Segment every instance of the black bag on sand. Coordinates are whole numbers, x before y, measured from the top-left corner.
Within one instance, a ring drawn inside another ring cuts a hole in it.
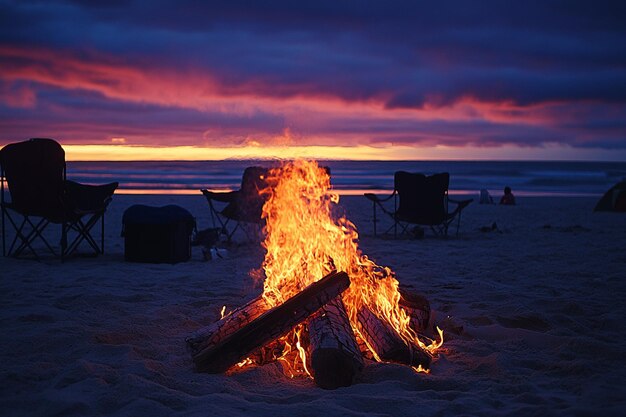
[[[124,212],[122,222],[123,222],[122,235],[125,239],[125,260],[133,262],[162,263],[173,263],[189,261],[191,255],[191,234],[195,227],[195,219],[189,212],[180,206],[172,205],[160,207],[154,207],[143,205],[133,205]]]

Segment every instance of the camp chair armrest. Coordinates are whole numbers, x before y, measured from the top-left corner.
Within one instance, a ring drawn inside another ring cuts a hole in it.
[[[461,200],[451,199],[453,198],[448,198],[448,202],[460,205],[466,206],[472,202],[473,200],[473,198]]]
[[[461,211],[470,204],[473,200],[472,198],[468,199],[461,200],[457,200],[448,198],[448,203],[452,203],[457,205],[455,209],[450,213],[448,214],[452,217],[453,217],[458,213]]]
[[[206,189],[202,189],[201,191],[206,198],[210,201],[215,201],[225,203],[229,203],[233,201],[235,197],[239,194],[239,191],[221,192],[216,192],[210,191]]]
[[[379,203],[387,201],[391,199],[396,193],[395,189],[394,191],[391,195],[382,198],[375,194],[371,193],[365,193],[364,196],[371,201],[375,203]]]
[[[82,214],[101,211],[105,209],[112,199],[112,197],[119,184],[118,182],[99,185],[94,185],[84,184],[69,180],[65,181],[66,200],[67,206],[76,213]]]

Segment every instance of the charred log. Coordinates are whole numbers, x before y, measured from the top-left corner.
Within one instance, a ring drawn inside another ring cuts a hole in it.
[[[429,326],[431,315],[431,310],[429,301],[424,297],[416,293],[407,290],[401,287],[399,290],[401,298],[400,297],[399,305],[410,315],[410,324],[413,330],[418,333],[422,333],[426,331],[430,331]]]
[[[186,342],[192,354],[195,355],[204,350],[219,343],[238,330],[251,322],[270,308],[261,295],[244,305],[236,309],[225,317],[199,330],[187,339]]]
[[[245,369],[246,365],[262,366],[274,362],[281,357],[286,348],[285,343],[281,340],[274,340],[261,347],[254,350],[246,357],[249,360],[241,362],[241,369]],[[238,367],[232,367],[227,371],[237,371]]]
[[[308,324],[311,358],[311,366],[316,384],[320,387],[326,389],[335,389],[339,387],[351,385],[355,378],[363,370],[364,362],[341,298],[337,297],[324,306],[308,320]]]
[[[211,373],[217,373],[224,372],[247,356],[256,349],[281,336],[315,312],[322,306],[340,294],[348,288],[350,283],[348,275],[343,272],[333,272],[320,280],[310,285],[282,304],[267,311],[249,323],[212,345],[206,347],[192,356],[198,370]]]
[[[418,346],[411,343],[407,345],[393,328],[385,321],[379,318],[366,306],[362,306],[357,313],[357,327],[359,332],[366,342],[368,346],[381,360],[400,363],[412,366],[416,366],[420,365],[425,368],[429,367],[432,357],[429,353]]]

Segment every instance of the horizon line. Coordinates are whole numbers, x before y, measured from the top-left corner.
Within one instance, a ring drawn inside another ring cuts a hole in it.
[[[173,146],[155,146],[120,144],[86,145],[68,144],[62,145],[66,153],[66,160],[79,162],[114,161],[237,161],[256,160],[261,161],[307,159],[330,161],[398,161],[500,161],[504,162],[525,161],[613,162],[617,163],[626,161],[626,149],[621,150],[593,148],[577,148],[556,144],[547,144],[541,147],[523,147],[511,145],[495,146],[461,146],[457,147],[440,145],[421,147],[402,145],[382,147],[376,147],[364,145],[348,146],[334,145],[274,146],[205,147],[185,145]],[[337,154],[350,155],[344,157]]]
[[[95,159],[91,160],[83,159],[67,159],[66,162],[168,162],[235,162],[258,161],[262,162],[285,161],[291,161],[299,159],[304,159],[328,162],[411,162],[504,162],[544,162],[548,163],[553,162],[592,163],[626,164],[626,161],[620,160],[564,159],[339,159],[317,158],[252,158],[203,159],[131,159],[117,160]]]

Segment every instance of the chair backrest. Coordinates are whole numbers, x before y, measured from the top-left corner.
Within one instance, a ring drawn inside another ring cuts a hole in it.
[[[12,207],[25,215],[40,216],[52,219],[62,219],[65,214],[63,203],[65,168],[65,153],[60,144],[52,139],[35,138],[25,141],[6,145],[0,151],[0,163],[2,171],[6,178],[11,198]]]
[[[268,194],[262,194],[259,192],[268,186],[267,182],[268,168],[253,166],[245,169],[242,178],[241,187],[237,196],[236,204],[238,213],[238,220],[256,223],[261,223],[262,208],[268,197]]]
[[[410,222],[427,225],[434,225],[442,223],[446,219],[447,213],[447,206],[446,201],[449,184],[449,173],[441,173],[428,176],[417,173],[410,173],[403,171],[397,171],[394,177],[394,185],[399,197],[399,205],[396,212],[396,217]]]

